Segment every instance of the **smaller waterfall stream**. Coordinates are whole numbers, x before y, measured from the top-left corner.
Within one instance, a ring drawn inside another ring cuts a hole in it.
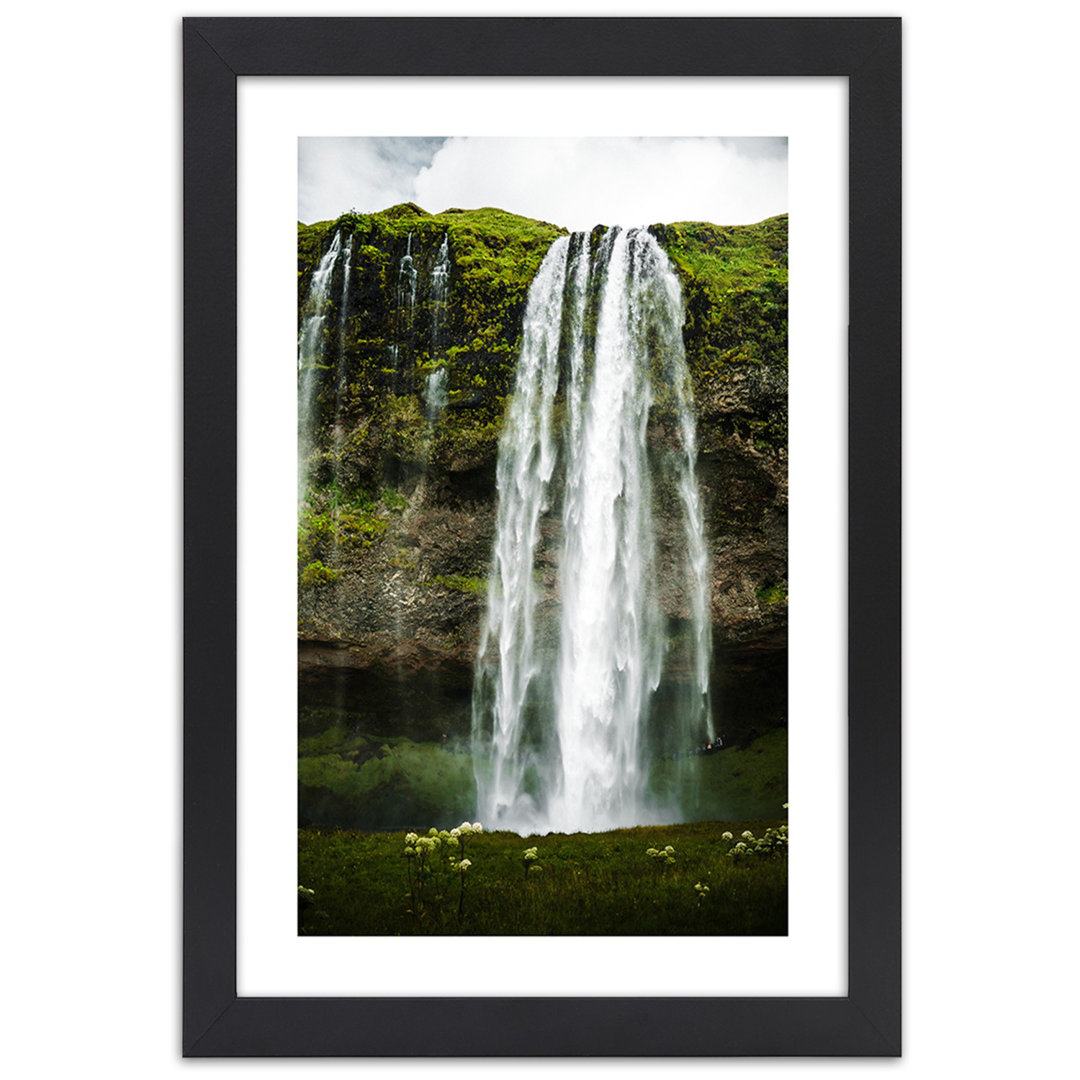
[[[347,366],[345,362],[353,240],[354,235],[350,234],[343,253],[344,262],[342,288],[338,316],[338,352],[336,369],[335,394],[334,435],[336,459],[340,452],[343,435],[342,426],[342,411],[344,395],[347,382]]]
[[[339,342],[339,376],[337,384],[337,392],[339,411],[341,393],[344,385],[345,371],[340,361],[345,346],[348,312],[353,242],[354,236],[350,234],[344,250],[343,278],[338,326]]]
[[[337,261],[341,253],[341,235],[339,229],[334,235],[332,242],[313,273],[303,311],[298,341],[298,500],[301,504],[306,494],[308,460],[313,449],[319,373],[322,368],[326,343],[324,334],[331,284]]]
[[[345,437],[345,420],[343,409],[347,380],[346,351],[353,238],[351,233],[343,250],[343,269],[338,320],[338,331],[333,425],[331,435],[333,480],[335,489],[340,490],[339,477]],[[337,565],[339,550],[339,533],[336,527],[333,532],[332,561]]]
[[[391,357],[399,388],[404,385],[401,353],[403,344],[407,355],[411,356],[414,319],[417,293],[418,275],[412,254],[412,245],[413,235],[410,231],[407,238],[407,248],[399,263],[398,278],[395,297],[397,318],[395,340],[391,347]]]
[[[444,234],[431,275],[431,357],[434,361],[438,356],[441,343],[440,336],[441,324],[444,318],[447,299],[447,291],[450,269],[448,234]]]
[[[403,303],[407,294],[409,319],[410,325],[415,307],[418,278],[418,274],[415,267],[411,249],[412,247],[413,233],[409,232],[407,239],[407,248],[406,253],[402,258],[399,269],[399,302]]]
[[[448,233],[444,233],[431,274],[430,296],[431,318],[431,361],[437,361],[440,356],[442,324],[444,320],[447,301],[447,291],[451,265],[449,254]],[[438,367],[427,375],[424,392],[426,419],[429,427],[435,424],[448,402],[448,372],[446,367]]]
[[[441,367],[432,372],[427,376],[424,393],[425,401],[425,416],[429,426],[436,422],[448,403],[448,376],[446,367]]]

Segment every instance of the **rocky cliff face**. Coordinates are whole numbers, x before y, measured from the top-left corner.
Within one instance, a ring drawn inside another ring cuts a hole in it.
[[[430,215],[409,203],[375,215],[352,215],[299,229],[298,287],[302,319],[315,270],[336,235],[353,242],[333,267],[313,382],[307,490],[299,522],[298,627],[302,672],[352,672],[370,688],[384,678],[409,687],[413,710],[431,680],[466,704],[484,605],[495,523],[495,466],[506,397],[511,392],[529,283],[560,228],[490,209]],[[698,472],[711,564],[711,608],[716,648],[735,667],[757,654],[780,656],[787,643],[787,217],[778,217],[748,228],[682,223],[651,228],[681,276],[686,314],[684,338],[698,417]],[[543,521],[545,540],[538,569],[546,605],[557,605],[557,518]],[[676,587],[660,581],[663,604],[676,625],[685,614]],[[659,447],[670,437],[659,418],[648,435]]]

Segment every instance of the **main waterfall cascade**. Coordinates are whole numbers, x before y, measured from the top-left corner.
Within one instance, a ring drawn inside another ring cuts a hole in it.
[[[676,809],[650,805],[646,790],[648,759],[659,744],[684,748],[713,738],[709,684],[711,646],[706,549],[695,471],[696,437],[689,377],[682,340],[683,306],[678,278],[656,240],[645,230],[610,229],[596,244],[588,233],[560,238],[553,243],[530,288],[516,380],[498,453],[496,536],[473,693],[473,743],[480,818],[492,826],[525,832],[597,830],[668,820]],[[664,677],[681,689],[660,703],[657,691]]]

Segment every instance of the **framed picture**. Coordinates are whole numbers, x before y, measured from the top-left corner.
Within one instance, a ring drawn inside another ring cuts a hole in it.
[[[899,1055],[900,1051],[899,708],[900,20],[889,19],[194,19],[184,20],[185,360],[185,716],[184,1053],[189,1056]]]

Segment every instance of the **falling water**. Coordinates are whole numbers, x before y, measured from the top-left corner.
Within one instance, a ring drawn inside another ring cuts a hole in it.
[[[479,814],[492,825],[521,831],[592,830],[644,823],[678,811],[648,806],[646,736],[655,694],[664,675],[670,612],[662,611],[657,583],[682,578],[673,588],[693,630],[690,687],[673,714],[658,719],[683,745],[713,737],[708,692],[711,633],[707,610],[707,559],[695,472],[696,446],[690,385],[682,341],[681,289],[666,256],[646,231],[608,230],[592,259],[586,233],[554,242],[530,289],[515,387],[499,448],[495,547],[472,706]],[[660,558],[653,502],[654,482],[672,487],[683,527],[681,549]],[[673,449],[646,438],[648,424],[659,415],[673,415]],[[558,564],[558,591],[541,589],[536,580]],[[559,432],[554,422],[560,381],[565,405]],[[549,505],[561,497],[561,514],[549,515]]]
[[[344,250],[343,284],[342,283],[341,301],[339,313],[339,354],[344,347],[346,334],[351,268],[353,240],[354,235],[350,234]]]
[[[450,265],[448,242],[448,234],[444,234],[432,272],[431,281],[431,320],[432,328],[431,355],[432,359],[437,358],[440,344],[440,330],[445,311]]]
[[[431,301],[431,360],[437,360],[439,356],[441,324],[445,314],[450,267],[448,234],[444,234],[431,275],[430,297]],[[448,373],[446,367],[440,367],[428,374],[424,391],[426,420],[430,425],[435,423],[448,403]]]
[[[401,344],[411,345],[417,290],[418,273],[416,269],[411,251],[413,233],[409,232],[407,240],[407,248],[399,263],[398,279],[396,293],[397,329],[394,342],[391,347],[392,364],[397,376],[399,388],[402,384],[402,372],[399,364]]]
[[[448,376],[446,367],[440,367],[427,376],[424,395],[426,420],[430,424],[435,424],[448,402]]]
[[[339,311],[337,377],[335,387],[335,450],[340,451],[343,398],[347,382],[347,373],[345,361],[346,341],[353,240],[351,233],[344,249],[343,281]]]
[[[406,254],[402,257],[399,268],[399,306],[404,304],[406,294],[408,297],[408,305],[410,322],[415,306],[418,276],[411,251],[413,234],[409,232],[407,239],[407,247]]]
[[[332,464],[335,489],[339,487],[339,474],[345,438],[345,423],[343,407],[347,383],[346,346],[353,239],[353,234],[349,235],[343,254],[343,264],[342,286],[338,317],[338,343],[335,386],[335,406],[332,433]],[[332,561],[336,566],[339,550],[339,533],[336,527],[333,531],[332,552]]]
[[[302,503],[306,493],[307,481],[307,462],[312,449],[319,370],[323,367],[325,346],[324,325],[326,320],[330,289],[336,263],[341,252],[341,234],[337,230],[329,247],[312,275],[302,317],[298,343],[298,502]]]

